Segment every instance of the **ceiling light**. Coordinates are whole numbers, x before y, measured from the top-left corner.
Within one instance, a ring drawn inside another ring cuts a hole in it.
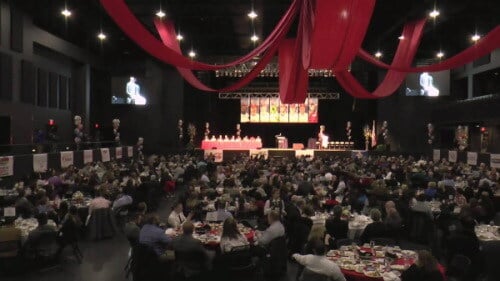
[[[440,15],[440,12],[437,10],[435,9],[429,13],[429,15],[431,18],[435,18]]]
[[[160,8],[156,14],[157,17],[162,18],[166,16],[166,15]]]
[[[444,57],[444,53],[441,51],[439,51],[436,55],[437,58],[443,58]]]
[[[248,17],[253,20],[253,19],[257,18],[258,15],[257,14],[253,9],[252,11],[248,13]]]
[[[402,35],[398,37],[399,40],[403,40],[405,37]]]
[[[192,50],[188,53],[189,57],[193,58],[196,57],[196,53]]]
[[[256,34],[252,34],[254,35],[250,38],[252,42],[255,42],[259,40],[259,38]]]
[[[183,40],[183,36],[179,33],[176,37],[176,38],[178,41],[182,41]]]
[[[474,42],[476,42],[482,37],[476,33],[477,34],[472,35],[471,38],[471,40]]]
[[[100,41],[101,39],[101,41],[106,39],[108,37],[101,31],[97,36]]]
[[[64,8],[61,12],[61,14],[65,17],[70,17],[72,14],[72,12],[66,8]]]
[[[382,53],[379,51],[378,50],[375,54],[375,57],[378,58],[382,57]]]

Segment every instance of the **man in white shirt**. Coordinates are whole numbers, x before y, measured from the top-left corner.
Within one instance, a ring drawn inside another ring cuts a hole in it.
[[[323,242],[319,240],[312,241],[313,251],[313,255],[307,255],[293,254],[292,256],[298,263],[302,265],[308,270],[315,273],[326,276],[333,281],[346,281],[346,280],[339,267],[336,263],[326,258],[325,253],[326,250]]]
[[[280,221],[280,217],[279,213],[275,211],[271,211],[268,215],[268,221],[270,226],[265,230],[261,232],[259,230],[257,233],[257,241],[260,246],[265,246],[269,244],[270,242],[276,238],[281,237],[285,235],[285,231],[284,227]]]
[[[173,209],[168,218],[168,223],[171,227],[176,228],[180,228],[185,221],[191,220],[192,216],[192,212],[186,217],[183,212],[183,207],[182,203],[179,202],[174,205]]]

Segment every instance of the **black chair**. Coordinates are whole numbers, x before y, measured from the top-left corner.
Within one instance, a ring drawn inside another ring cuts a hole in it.
[[[346,238],[344,239],[338,239],[333,241],[334,247],[334,248],[338,249],[343,246],[351,246],[354,241],[352,239]]]
[[[138,244],[132,249],[132,253],[130,265],[130,272],[132,272],[133,280],[136,281],[152,281],[165,279],[165,276],[162,275],[161,265],[157,256],[155,252],[149,246],[142,244]]]
[[[370,240],[373,241],[374,241],[375,245],[386,246],[392,246],[397,245],[396,241],[394,239],[390,238],[386,238],[378,237],[379,238],[374,238]]]
[[[96,240],[100,240],[106,238],[110,238],[114,236],[116,227],[115,226],[115,221],[114,217],[110,208],[102,208],[93,210],[88,223],[89,234],[90,238]]]
[[[317,273],[314,272],[306,268],[302,271],[302,273],[298,279],[300,281],[329,281],[330,279],[328,276]]]
[[[222,268],[223,274],[228,280],[235,280],[237,279],[250,280],[254,278],[256,271],[256,265],[253,261],[251,252],[249,246],[241,246],[239,247],[235,247],[229,252],[225,253],[221,255],[221,266],[225,267]]]
[[[29,248],[32,260],[34,266],[39,269],[51,267],[59,265],[59,258],[60,248],[57,239],[58,235],[56,231],[44,231],[39,234],[35,239],[29,241]]]
[[[80,226],[72,219],[68,219],[63,225],[60,231],[61,235],[60,240],[60,247],[59,251],[62,252],[65,247],[69,245],[71,247],[73,254],[77,260],[78,263],[81,263],[83,256],[78,243],[79,239]]]
[[[469,270],[472,262],[469,258],[463,255],[455,255],[451,260],[448,266],[446,274],[448,278],[448,280],[453,281],[463,281],[468,280],[469,276]]]
[[[288,257],[287,254],[286,237],[282,236],[272,240],[269,244],[267,253],[264,259],[263,264],[263,268],[266,279],[271,280],[275,280],[281,277],[286,274],[287,270],[287,261]]]

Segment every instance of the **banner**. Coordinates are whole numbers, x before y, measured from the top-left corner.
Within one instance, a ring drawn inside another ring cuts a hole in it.
[[[94,162],[93,161],[93,150],[84,150],[83,153],[83,163],[85,164]]]
[[[251,98],[245,97],[240,99],[240,123],[245,123],[249,122],[256,123],[318,123],[318,98],[307,98],[303,104],[287,104],[281,103],[280,99],[276,97],[269,98],[267,97],[253,97]]]
[[[14,175],[13,174],[13,168],[14,160],[13,156],[6,156],[4,157],[0,157],[0,177],[5,177]]]
[[[219,149],[212,149],[210,150],[204,150],[204,158],[206,159],[210,157],[214,157],[214,162],[219,163],[223,162],[223,150]]]
[[[46,172],[47,170],[48,162],[47,158],[48,160],[47,154],[34,154],[33,157],[33,171],[36,172]]]
[[[441,151],[437,149],[434,149],[433,152],[433,161],[435,162],[439,162],[441,159]]]
[[[101,161],[104,162],[109,162],[110,160],[110,155],[109,148],[102,148],[100,149],[101,155]]]
[[[458,162],[457,161],[457,151],[449,151],[448,154],[448,161],[454,163]]]
[[[490,154],[490,167],[495,168],[500,168],[500,154]]]
[[[250,158],[253,158],[262,157],[267,160],[269,155],[268,154],[268,150],[266,149],[250,149],[249,154],[250,152]]]
[[[478,153],[474,152],[467,152],[467,164],[470,165],[477,165]]]
[[[127,149],[127,157],[132,158],[133,156],[133,146],[128,146]]]
[[[66,168],[74,164],[74,155],[73,151],[62,151],[64,152],[60,152],[60,158],[61,168]]]
[[[312,149],[305,149],[303,150],[295,150],[295,154],[296,158],[300,158],[305,157],[311,159],[315,158],[314,157],[314,150]]]
[[[115,159],[122,159],[123,154],[122,147],[116,147],[115,150]]]

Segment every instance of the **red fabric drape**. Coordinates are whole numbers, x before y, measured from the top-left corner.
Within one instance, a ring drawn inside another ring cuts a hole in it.
[[[234,66],[248,61],[270,47],[279,45],[278,35],[285,28],[290,26],[299,8],[300,3],[307,0],[294,0],[290,7],[272,32],[261,45],[246,55],[232,62],[221,65],[212,65],[193,61],[185,57],[164,45],[145,28],[132,13],[123,0],[101,0],[102,6],[119,27],[137,44],[151,55],[164,62],[175,66],[189,69],[206,70],[217,70]]]
[[[343,70],[345,71],[336,72],[336,78],[339,83],[348,93],[357,98],[369,99],[386,97],[394,93],[399,87],[406,77],[406,73],[393,70],[389,70],[381,83],[373,93],[368,92],[354,77],[350,72]],[[425,23],[425,20],[415,21],[404,26],[403,33],[402,33],[405,39],[400,41],[393,61],[392,66],[397,67],[409,67],[416,53],[422,34]]]
[[[332,67],[337,59],[341,51],[343,42],[347,36],[347,32],[350,21],[347,15],[351,15],[352,0],[339,0],[335,1],[329,0],[317,0],[315,6],[314,23],[309,46],[304,47],[303,52],[310,54],[310,63],[304,65],[317,69],[328,69]]]
[[[279,49],[279,93],[281,102],[286,104],[303,103],[307,95],[308,81],[308,73],[302,66],[301,60],[297,59],[297,54],[299,53],[301,44],[300,39],[285,39],[282,43]]]
[[[329,68],[333,68],[334,71],[339,71],[346,70],[354,59],[357,53],[360,48],[367,31],[373,12],[375,5],[375,0],[353,0],[352,3],[351,13],[349,16],[349,23],[346,37],[343,41],[342,45],[342,49],[337,59],[334,64],[329,66]]]
[[[495,49],[500,48],[500,26],[499,25],[472,46],[461,52],[449,58],[444,60],[439,63],[427,66],[413,67],[396,67],[384,63],[373,57],[369,53],[362,49],[359,50],[358,55],[361,58],[377,66],[382,68],[406,72],[431,72],[447,70],[458,67],[471,62],[494,51]]]
[[[257,77],[274,56],[278,48],[278,45],[271,47],[249,73],[233,84],[227,87],[220,89],[216,89],[209,87],[204,84],[195,76],[191,70],[184,68],[177,67],[178,71],[184,79],[194,87],[201,90],[209,92],[225,92],[237,90],[245,86]],[[176,33],[173,25],[171,21],[163,22],[159,20],[155,20],[155,26],[165,46],[176,52],[181,53],[179,43],[176,39]],[[278,40],[282,40],[286,33],[284,30],[283,32],[279,34]]]

